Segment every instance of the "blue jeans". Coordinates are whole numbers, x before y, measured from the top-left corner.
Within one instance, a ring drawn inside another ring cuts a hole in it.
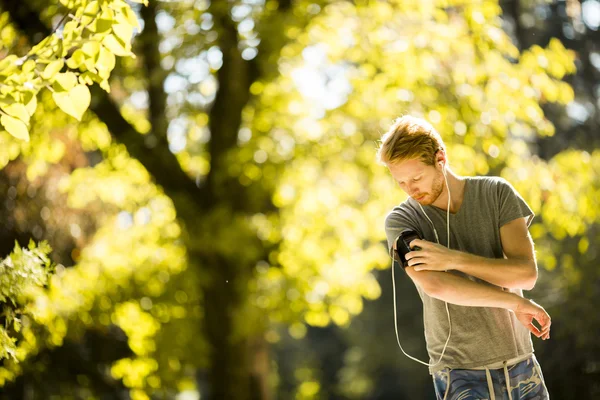
[[[433,379],[437,400],[549,400],[549,395],[545,385],[541,369],[536,359],[533,357],[513,365],[498,369],[490,370],[444,369],[433,374]],[[507,375],[511,385],[507,385]],[[511,387],[509,396],[507,387]]]

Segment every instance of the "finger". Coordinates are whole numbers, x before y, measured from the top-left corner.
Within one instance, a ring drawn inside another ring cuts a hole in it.
[[[535,318],[540,326],[541,326],[543,332],[550,330],[551,320],[547,313],[543,312],[544,313],[537,314]]]
[[[532,323],[529,323],[527,326],[527,327],[535,336],[539,338],[542,334],[540,330]]]
[[[419,257],[414,257],[408,260],[407,259],[407,263],[411,266],[413,266],[424,263],[423,262],[423,259]]]
[[[427,246],[428,246],[429,242],[425,240],[421,239],[413,239],[409,244],[410,247],[413,248],[411,247],[417,246],[423,248]]]
[[[405,256],[406,259],[409,260],[415,258],[423,258],[425,255],[426,254],[420,251],[410,251],[412,252],[408,252]]]
[[[550,337],[550,322],[548,322],[548,324],[543,328],[542,333],[544,337],[544,339],[549,339]]]

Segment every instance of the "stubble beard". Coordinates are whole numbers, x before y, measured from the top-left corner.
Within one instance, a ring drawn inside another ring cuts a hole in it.
[[[421,202],[422,205],[431,205],[436,202],[441,195],[443,191],[443,183],[444,181],[443,176],[440,172],[439,175],[437,173],[432,183],[432,188],[430,194],[425,197]]]

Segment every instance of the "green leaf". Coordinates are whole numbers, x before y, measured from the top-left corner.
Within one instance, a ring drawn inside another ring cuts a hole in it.
[[[42,78],[48,80],[52,78],[63,68],[64,64],[64,60],[62,59],[58,59],[49,63],[44,70],[42,74]]]
[[[78,120],[81,120],[82,116],[89,106],[91,98],[89,90],[87,86],[80,83],[67,92],[55,92],[52,96],[58,107],[66,113],[74,117]]]
[[[66,72],[64,73],[60,73],[56,75],[55,81],[53,86],[55,90],[60,91],[68,91],[72,89],[77,83],[77,79],[76,75],[72,72]]]
[[[7,132],[16,138],[29,142],[29,133],[26,124],[20,120],[11,116],[7,115],[2,115],[0,118],[0,123],[3,125]]]

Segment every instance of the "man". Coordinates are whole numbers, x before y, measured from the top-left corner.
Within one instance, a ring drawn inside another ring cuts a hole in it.
[[[440,136],[427,121],[406,115],[398,119],[383,137],[377,155],[379,162],[387,166],[392,176],[409,198],[390,212],[384,222],[390,253],[397,260],[396,243],[401,233],[408,230],[417,232],[424,240],[416,239],[410,242],[411,251],[404,256],[407,263],[405,271],[415,284],[423,303],[425,335],[437,399],[511,399],[549,399],[540,367],[534,355],[530,333],[543,340],[550,337],[550,317],[541,306],[523,297],[523,290],[532,290],[537,278],[537,267],[533,243],[528,231],[534,213],[514,188],[504,179],[497,177],[461,177],[449,168],[445,146]]]

